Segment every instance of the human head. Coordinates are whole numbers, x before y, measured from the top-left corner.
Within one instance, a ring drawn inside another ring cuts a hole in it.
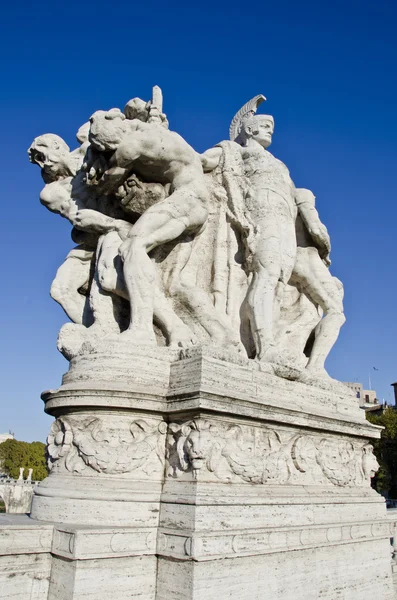
[[[90,124],[89,140],[94,149],[98,151],[113,151],[117,148],[126,132],[127,128],[125,121],[126,117],[118,108],[114,108],[107,111],[98,110],[90,118]]]
[[[90,127],[90,123],[89,121],[85,123],[77,130],[76,137],[79,143],[82,144],[88,142],[89,133]]]
[[[28,150],[29,160],[40,167],[42,171],[42,176],[45,182],[49,183],[61,178],[66,177],[71,174],[68,165],[68,160],[70,152],[70,148],[60,136],[53,134],[44,134],[34,139]]]
[[[127,119],[132,120],[137,119],[144,122],[148,121],[149,113],[149,108],[150,104],[146,102],[139,98],[134,98],[128,101],[124,109],[124,113]]]
[[[252,115],[243,119],[240,134],[241,141],[245,144],[247,143],[249,139],[253,139],[266,149],[272,143],[272,135],[274,131],[274,118],[270,115]]]

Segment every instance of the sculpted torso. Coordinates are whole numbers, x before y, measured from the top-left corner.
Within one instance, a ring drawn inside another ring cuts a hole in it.
[[[262,190],[271,190],[287,201],[293,212],[296,213],[295,196],[295,187],[290,176],[289,171],[283,163],[262,147],[242,147],[241,152],[244,165],[244,173],[253,188],[259,192]]]
[[[94,114],[90,135],[91,142],[100,149],[104,147],[108,150],[114,146],[115,150],[109,161],[107,172],[99,183],[100,187],[107,193],[114,191],[117,185],[132,171],[143,179],[165,184],[171,182],[171,191],[187,185],[203,199],[207,196],[205,183],[200,158],[190,145],[177,133],[169,130],[158,124],[142,122],[138,119],[121,121],[124,131],[118,138],[110,129],[112,122],[116,131],[117,125],[116,120],[108,122],[100,115],[96,118]],[[107,128],[104,135],[104,123]]]
[[[155,178],[157,181],[174,183],[177,178],[179,185],[183,182],[188,182],[190,175],[195,176],[202,171],[201,162],[199,156],[179,134],[165,129],[159,125],[144,123],[136,119],[130,123],[130,131],[122,141],[116,152],[114,161],[121,167],[128,169],[133,166],[135,172],[142,176]]]
[[[75,219],[78,211],[85,209],[91,209],[110,217],[117,219],[128,219],[128,217],[118,204],[113,198],[105,197],[97,197],[94,190],[87,185],[85,179],[85,173],[79,172],[73,177],[69,177],[47,184],[40,194],[40,200],[42,204],[52,211],[60,214],[71,221],[76,226]]]

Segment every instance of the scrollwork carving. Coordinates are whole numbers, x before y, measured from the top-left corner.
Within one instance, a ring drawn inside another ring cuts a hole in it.
[[[147,474],[152,473],[154,466],[153,461],[160,467],[164,464],[164,438],[167,427],[165,423],[155,424],[149,423],[143,419],[132,420],[127,430],[108,425],[99,418],[89,418],[78,421],[73,419],[59,418],[52,425],[47,448],[51,468],[56,464],[60,469],[63,465],[69,472],[80,473],[88,468],[99,473],[114,474],[129,473],[133,471],[140,470]]]

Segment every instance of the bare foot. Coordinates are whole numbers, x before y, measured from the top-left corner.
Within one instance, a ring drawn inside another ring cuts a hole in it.
[[[149,330],[142,328],[135,327],[131,327],[120,334],[120,341],[125,342],[131,343],[131,345],[138,345],[142,346],[146,345],[155,346],[157,345],[156,337],[153,329]]]
[[[184,348],[189,347],[198,343],[198,341],[196,337],[188,326],[184,325],[178,325],[170,332],[169,341],[169,346],[172,348]]]
[[[226,348],[239,352],[244,352],[246,355],[246,351],[241,341],[239,336],[232,331],[228,329],[224,329],[221,335],[211,338],[211,344],[212,344]]]
[[[272,346],[264,354],[258,358],[261,364],[271,365],[275,374],[283,378],[291,380],[297,380],[300,376],[303,367],[296,355],[284,349],[280,350]]]

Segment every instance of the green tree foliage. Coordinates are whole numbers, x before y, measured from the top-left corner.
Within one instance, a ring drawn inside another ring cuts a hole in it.
[[[380,469],[373,480],[373,485],[378,492],[385,494],[391,498],[397,499],[397,411],[392,408],[387,408],[382,415],[374,415],[370,413],[366,413],[367,418],[371,423],[384,427],[381,435],[381,439],[374,442],[374,453],[380,465]]]
[[[19,470],[22,466],[25,469],[24,476],[27,477],[29,467],[33,469],[32,480],[43,480],[48,474],[45,455],[45,444],[38,442],[29,443],[13,439],[9,439],[0,444],[0,470],[13,478],[18,479],[19,475]]]

